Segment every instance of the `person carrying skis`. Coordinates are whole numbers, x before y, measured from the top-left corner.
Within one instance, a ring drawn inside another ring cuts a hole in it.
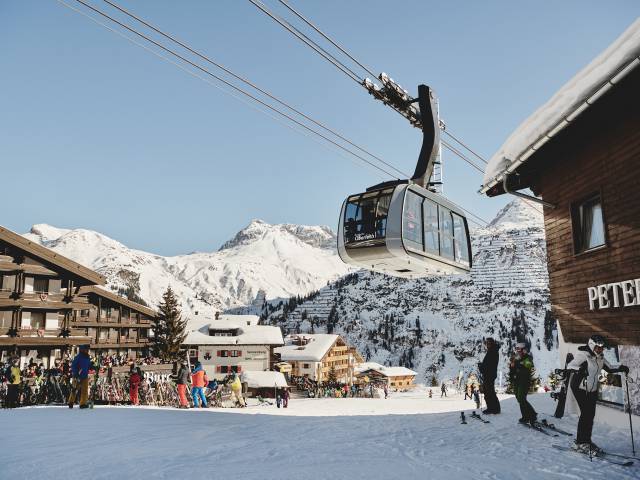
[[[537,413],[527,400],[527,396],[531,385],[532,375],[534,366],[532,358],[527,352],[525,343],[518,343],[515,348],[515,355],[511,357],[509,374],[516,397],[520,407],[521,414],[520,423],[535,423],[537,419]]]
[[[447,388],[445,382],[443,381],[441,385],[441,399],[442,397],[442,396],[447,397]]]
[[[499,355],[498,348],[495,341],[492,337],[485,338],[485,344],[487,351],[483,360],[478,365],[479,370],[482,377],[482,385],[485,401],[487,408],[482,412],[485,414],[499,414],[501,411],[500,404],[497,397],[494,384],[497,376],[497,369],[499,361]]]
[[[196,362],[194,370],[191,376],[192,378],[192,390],[193,404],[194,408],[202,407],[200,408],[207,408],[207,403],[206,398],[204,394],[203,387],[208,384],[208,379],[204,370],[200,362]]]
[[[599,378],[602,369],[609,373],[617,373],[622,372],[628,375],[629,369],[626,365],[621,365],[616,368],[611,367],[605,358],[603,353],[606,342],[601,335],[592,335],[589,339],[587,345],[581,346],[571,362],[567,365],[567,369],[571,372],[566,401],[569,413],[580,413],[575,443],[573,448],[579,452],[597,454],[603,451],[591,441],[593,422],[596,410],[596,403],[598,398]]]
[[[130,368],[129,386],[129,390],[131,405],[139,405],[138,392],[139,386],[142,380],[142,377],[137,369],[133,364]]]
[[[177,388],[179,399],[179,408],[188,409],[188,402],[186,396],[186,390],[189,378],[189,371],[186,360],[183,360],[181,363],[176,376],[176,380]]]
[[[73,408],[75,402],[77,398],[78,393],[80,393],[80,398],[79,403],[81,409],[88,408],[89,372],[92,368],[92,363],[89,354],[89,345],[81,345],[79,348],[79,352],[74,359],[71,366],[71,370],[73,378],[73,384],[71,392],[69,396],[68,403],[69,408]]]

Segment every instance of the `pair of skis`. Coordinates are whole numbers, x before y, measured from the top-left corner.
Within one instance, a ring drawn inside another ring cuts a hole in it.
[[[480,421],[486,424],[490,423],[490,421],[486,420],[474,411],[470,414],[470,417]],[[466,419],[464,412],[461,412],[461,424],[467,424]]]
[[[594,459],[608,463],[626,467],[634,465],[634,459],[639,459],[636,457],[628,456],[620,454],[614,453],[604,452],[600,452],[596,455],[591,456],[587,453],[577,451],[572,448],[556,444],[552,444],[552,447],[558,450],[572,452],[585,456],[591,459]]]

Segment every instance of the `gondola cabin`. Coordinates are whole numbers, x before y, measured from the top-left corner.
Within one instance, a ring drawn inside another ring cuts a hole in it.
[[[398,277],[417,277],[441,274],[466,273],[471,269],[471,248],[467,221],[462,211],[439,195],[407,181],[396,185],[369,188],[366,192],[348,197],[343,204],[340,217],[338,233],[338,254],[345,263]]]

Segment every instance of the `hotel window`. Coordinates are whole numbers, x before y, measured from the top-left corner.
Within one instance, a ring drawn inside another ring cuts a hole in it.
[[[602,202],[599,194],[590,197],[585,201],[576,203],[572,207],[572,218],[574,237],[574,245],[576,254],[591,250],[605,245],[605,226],[602,207]]]
[[[35,278],[34,280],[34,284],[33,288],[34,292],[39,293],[48,293],[49,281],[47,278]]]
[[[12,325],[12,318],[13,312],[10,310],[6,310],[4,311],[0,311],[0,328],[10,328]]]

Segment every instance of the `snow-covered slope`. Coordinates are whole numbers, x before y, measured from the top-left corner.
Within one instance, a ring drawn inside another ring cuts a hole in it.
[[[257,299],[261,305],[263,299],[303,295],[319,288],[350,271],[339,259],[335,251],[335,236],[328,227],[288,225],[271,225],[256,219],[217,252],[165,257],[129,248],[119,242],[97,232],[81,229],[67,230],[45,225],[34,225],[26,237],[103,274],[107,279],[109,288],[142,300],[151,305],[156,305],[167,287],[171,286],[181,298],[184,312],[195,320],[195,311],[200,317],[212,317],[214,311],[251,304]]]
[[[494,336],[502,343],[502,371],[506,375],[508,354],[515,341],[530,341],[537,369],[543,381],[556,365],[557,351],[555,324],[549,313],[548,277],[545,259],[546,254],[542,214],[537,207],[518,199],[506,206],[486,228],[475,230],[472,235],[474,265],[470,275],[439,277],[411,280],[393,278],[369,272],[359,272],[344,277],[308,298],[268,305],[263,313],[265,319],[293,331],[314,332],[332,331],[343,335],[369,359],[385,364],[400,364],[418,371],[418,381],[429,382],[434,378],[441,380],[454,378],[462,368],[467,374],[473,372],[482,356],[481,344],[483,337]]]

